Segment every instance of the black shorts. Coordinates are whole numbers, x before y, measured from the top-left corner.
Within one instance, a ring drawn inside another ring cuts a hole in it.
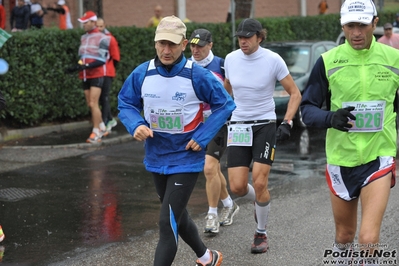
[[[97,78],[88,79],[85,81],[83,81],[83,89],[85,90],[89,90],[91,86],[92,87],[97,87],[102,89],[104,85],[104,77],[101,77]]]
[[[253,139],[252,146],[229,146],[227,150],[227,167],[238,167],[242,166],[249,167],[252,161],[264,164],[271,165],[274,160],[276,145],[276,122],[266,124],[256,125],[252,126],[253,135]]]
[[[227,125],[223,125],[222,127],[216,135],[209,143],[207,146],[206,154],[215,158],[219,161],[220,161],[220,159],[223,155],[226,149],[227,139]]]

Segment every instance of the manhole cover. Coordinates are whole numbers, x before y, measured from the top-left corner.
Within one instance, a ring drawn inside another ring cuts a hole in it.
[[[48,192],[48,190],[40,189],[34,189],[14,188],[7,188],[5,189],[0,189],[0,201],[8,201],[12,202],[21,200],[26,198],[35,196],[39,194],[46,193]]]

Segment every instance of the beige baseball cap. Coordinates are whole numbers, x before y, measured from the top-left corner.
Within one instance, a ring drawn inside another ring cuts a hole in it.
[[[186,38],[186,27],[184,23],[177,17],[173,15],[172,16],[168,16],[163,18],[158,25],[155,32],[155,36],[154,41],[166,40],[174,43],[178,44],[183,40],[181,39]]]

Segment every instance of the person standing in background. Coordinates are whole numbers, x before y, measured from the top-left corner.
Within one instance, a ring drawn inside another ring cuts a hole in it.
[[[322,0],[319,4],[318,6],[319,14],[321,15],[326,14],[328,7],[327,1],[326,0]]]
[[[393,27],[395,27],[399,28],[399,13],[396,13],[396,17],[394,22],[392,23]]]
[[[11,31],[13,32],[25,30],[28,28],[30,13],[29,6],[25,5],[25,1],[23,0],[18,0],[17,5],[12,10],[10,20]]]
[[[162,19],[162,6],[160,5],[156,5],[154,8],[154,16],[150,18],[147,24],[147,27],[157,27],[159,23]]]
[[[31,0],[30,9],[30,26],[34,28],[41,29],[43,26],[43,17],[46,13],[46,11],[39,2],[39,0]]]
[[[104,85],[101,92],[100,100],[100,104],[102,107],[102,114],[103,122],[105,123],[107,132],[111,132],[113,127],[117,126],[117,121],[113,118],[110,106],[109,99],[109,94],[111,90],[113,78],[116,76],[116,67],[120,60],[120,51],[118,43],[114,36],[107,30],[104,19],[98,17],[96,24],[99,31],[102,32],[110,37],[110,42],[107,62],[106,63],[106,75],[104,78]]]
[[[4,30],[5,29],[6,15],[5,9],[3,5],[2,0],[0,0],[0,28]]]
[[[67,69],[67,72],[72,73],[79,70],[79,77],[83,82],[83,86],[86,102],[90,109],[93,129],[89,137],[85,142],[92,143],[96,143],[101,142],[101,138],[108,135],[105,124],[102,119],[102,114],[99,105],[99,100],[104,83],[104,78],[106,74],[106,62],[108,57],[108,53],[110,41],[110,37],[100,32],[96,26],[97,17],[95,13],[91,11],[87,11],[78,21],[83,24],[83,28],[86,33],[81,38],[81,43],[79,49],[80,60],[77,64]]]
[[[384,35],[379,38],[378,41],[379,42],[388,45],[397,49],[399,49],[399,34],[393,33],[393,26],[391,23],[387,23],[383,25],[384,31]]]
[[[73,27],[71,20],[70,12],[68,7],[65,2],[65,0],[59,0],[57,3],[56,7],[47,7],[47,10],[53,11],[58,13],[59,15],[59,29],[64,30],[68,29],[72,29]]]
[[[227,140],[227,125],[225,124],[218,132],[214,139],[211,140],[207,146],[205,158],[204,174],[206,178],[206,191],[209,207],[208,212],[205,218],[206,222],[204,230],[205,233],[215,234],[219,233],[219,225],[226,226],[232,224],[234,215],[239,211],[239,207],[231,198],[228,192],[226,180],[221,170],[220,160],[226,150]],[[212,51],[213,43],[211,33],[205,29],[197,29],[192,32],[189,42],[191,53],[191,60],[197,64],[211,71],[218,80],[223,84],[225,78],[224,63],[224,59],[214,55]],[[211,114],[211,110],[209,104],[204,104],[204,120]],[[218,204],[220,199],[224,205],[220,216],[218,214]]]

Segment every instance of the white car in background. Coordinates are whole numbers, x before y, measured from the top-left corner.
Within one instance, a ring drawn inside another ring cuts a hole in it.
[[[379,26],[377,26],[373,33],[377,40],[384,35],[384,31],[383,27]],[[336,41],[336,44],[339,45],[344,43],[345,41],[345,39],[344,32],[341,32]],[[393,27],[393,33],[395,33],[399,34],[399,28],[395,27]]]

